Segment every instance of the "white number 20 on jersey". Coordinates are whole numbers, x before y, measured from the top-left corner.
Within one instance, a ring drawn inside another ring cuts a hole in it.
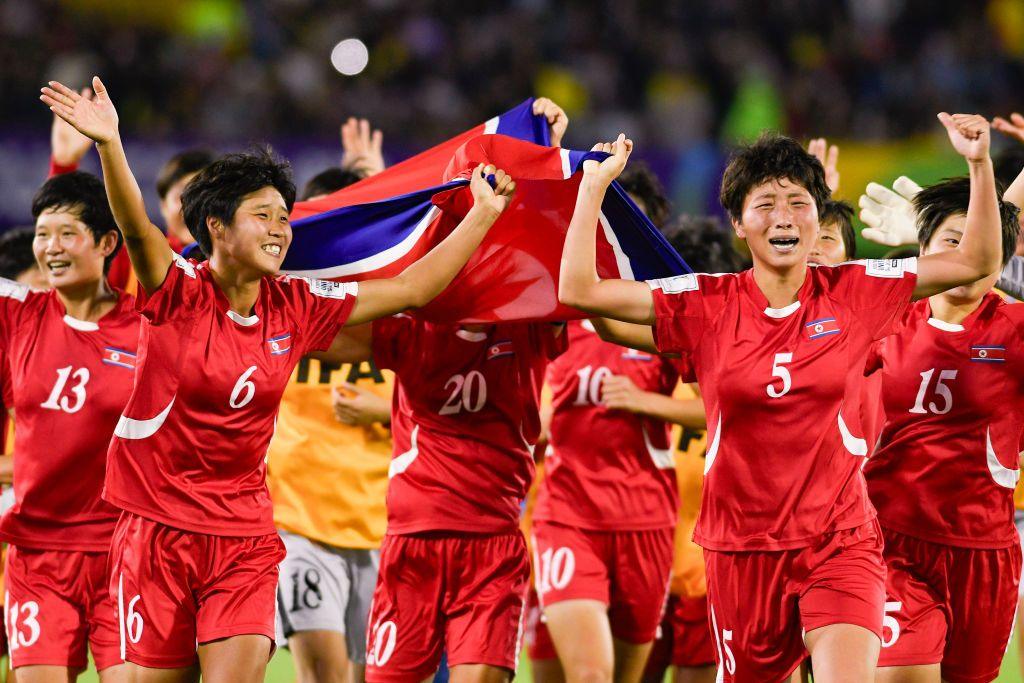
[[[480,371],[472,370],[464,375],[460,374],[454,375],[447,380],[444,387],[451,394],[439,411],[439,415],[451,415],[460,413],[464,411],[472,413],[479,412],[487,402],[487,386],[486,379]]]

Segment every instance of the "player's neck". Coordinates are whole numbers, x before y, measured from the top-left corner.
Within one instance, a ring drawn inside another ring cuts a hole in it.
[[[797,301],[797,296],[807,276],[808,267],[805,262],[796,266],[783,270],[778,270],[766,267],[759,267],[756,263],[753,269],[753,276],[756,284],[767,300],[771,308],[784,308]]]
[[[114,307],[117,301],[117,296],[104,277],[97,281],[84,284],[78,287],[60,288],[56,289],[56,295],[64,306],[66,315],[81,321],[96,322]]]
[[[960,324],[982,304],[984,297],[965,299],[954,298],[945,293],[932,296],[928,299],[932,317],[947,323]]]
[[[260,276],[224,268],[214,255],[209,262],[209,268],[215,283],[224,295],[228,302],[231,310],[241,316],[248,317],[252,315],[259,294],[262,277]]]

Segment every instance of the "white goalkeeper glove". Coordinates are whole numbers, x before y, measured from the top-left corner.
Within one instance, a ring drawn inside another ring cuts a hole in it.
[[[868,227],[862,231],[862,236],[873,242],[892,247],[918,243],[916,212],[910,200],[922,189],[916,182],[905,176],[900,176],[893,184],[892,190],[874,182],[868,184],[865,194],[859,198],[860,218]]]

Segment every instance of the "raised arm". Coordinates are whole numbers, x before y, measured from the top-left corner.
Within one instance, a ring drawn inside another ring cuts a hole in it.
[[[650,325],[628,323],[607,318],[592,318],[591,322],[601,339],[622,346],[655,354],[659,353],[654,340],[653,329]]]
[[[972,283],[1001,269],[1001,225],[993,166],[989,153],[990,133],[988,121],[979,115],[941,113],[938,117],[945,127],[954,148],[967,160],[970,177],[970,199],[963,235],[957,249],[924,255],[918,259],[918,279],[914,294],[915,299],[931,296],[954,287]]]
[[[98,77],[93,77],[94,96],[91,100],[58,82],[50,80],[49,87],[42,88],[40,99],[57,115],[80,132],[95,141],[101,162],[107,195],[114,218],[125,239],[125,245],[140,284],[149,292],[156,290],[163,282],[173,259],[173,254],[164,235],[150,220],[146,212],[141,192],[128,164],[119,134],[117,113],[104,86]]]
[[[501,170],[481,164],[472,172],[470,185],[474,200],[473,206],[459,225],[440,243],[424,256],[393,278],[363,281],[359,285],[359,296],[346,325],[357,325],[409,309],[425,306],[446,288],[465,265],[489,229],[507,206],[515,189],[515,182]],[[491,188],[485,177],[491,174],[495,176],[495,188]]]
[[[634,144],[621,133],[615,142],[595,145],[592,151],[603,151],[612,155],[601,162],[590,160],[584,162],[584,174],[579,188],[575,210],[568,229],[561,260],[558,295],[560,302],[591,314],[623,321],[651,325],[655,320],[653,295],[647,283],[620,279],[600,279],[596,269],[596,232],[601,206],[607,189],[624,168]]]

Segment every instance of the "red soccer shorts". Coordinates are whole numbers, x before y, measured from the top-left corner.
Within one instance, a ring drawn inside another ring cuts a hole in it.
[[[467,664],[483,664],[515,671],[518,658],[529,573],[528,553],[521,533],[502,535],[453,535],[441,534],[387,535],[382,543],[379,573],[369,620],[366,679],[370,681],[420,681],[437,671],[443,649],[447,649],[449,667]]]
[[[535,578],[537,591],[542,605],[547,606],[568,600],[583,599],[597,600],[607,605],[612,634],[618,639],[631,643],[646,643],[654,640],[664,611],[674,550],[673,528],[638,531],[596,531],[546,522],[536,522],[533,529]]]
[[[885,567],[883,562],[881,533],[876,520],[856,528],[827,534],[808,547],[772,552],[729,552],[705,550],[705,558],[711,626],[722,674],[727,683],[780,681],[789,675],[807,655],[802,633],[833,624],[853,624],[870,630],[881,638],[883,610],[885,599]]]
[[[648,660],[642,680],[646,682],[659,683],[665,679],[665,673],[670,666],[685,668],[699,668],[715,666],[715,649],[709,624],[706,596],[695,598],[671,595],[668,600],[666,613]]]
[[[543,620],[542,613],[538,597],[535,589],[530,586],[526,604],[526,613],[524,627],[524,639],[528,656],[533,661],[549,660],[557,658],[557,654],[549,632]]]
[[[941,678],[952,683],[990,681],[997,677],[1012,632],[1022,565],[1020,544],[1001,549],[972,549],[933,543],[886,530],[884,555],[887,567],[885,623],[879,666],[898,666],[941,663]]]
[[[97,668],[101,670],[121,663],[116,608],[108,593],[107,552],[40,550],[10,546],[8,554],[5,581],[5,631],[9,640],[12,666],[16,668],[31,665],[64,666],[76,672],[87,667],[87,645],[92,651]]]
[[[178,668],[194,665],[197,645],[233,636],[255,634],[268,637],[268,656],[272,653],[275,631],[275,617],[278,565],[285,557],[284,546],[277,533],[252,537],[216,536],[180,530],[128,513],[123,513],[115,529],[111,550],[110,592],[115,602],[120,621],[121,647],[127,661],[151,668]]]

